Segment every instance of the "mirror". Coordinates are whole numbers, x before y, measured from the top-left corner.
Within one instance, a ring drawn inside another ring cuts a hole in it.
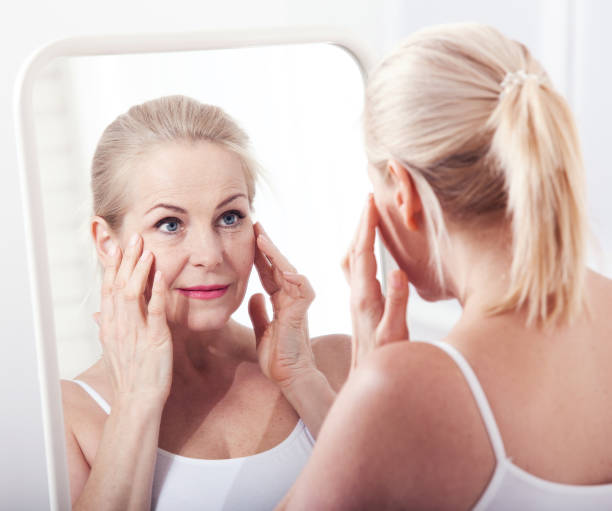
[[[91,160],[102,131],[115,117],[133,105],[165,95],[180,94],[224,108],[250,135],[255,155],[266,173],[258,188],[254,204],[255,216],[293,264],[308,276],[318,295],[309,313],[312,335],[350,331],[348,308],[339,310],[333,304],[348,303],[348,290],[338,264],[349,243],[365,196],[369,189],[364,152],[359,150],[363,87],[360,70],[347,53],[334,45],[308,45],[131,55],[59,58],[48,65],[38,78],[33,91],[34,120],[38,154],[60,377],[71,378],[93,363],[101,353],[92,314],[99,309],[99,271],[88,228],[91,209],[89,185]],[[250,326],[246,300],[234,317],[240,322]],[[247,297],[262,290],[258,277],[253,271]]]
[[[101,354],[92,314],[99,309],[99,270],[87,226],[91,213],[89,174],[94,149],[105,126],[134,104],[169,94],[183,94],[224,108],[250,136],[254,153],[267,175],[259,184],[254,204],[255,215],[291,262],[306,275],[319,293],[309,312],[311,335],[350,331],[349,292],[339,265],[357,224],[369,186],[361,140],[361,116],[363,96],[363,69],[369,58],[354,44],[340,41],[340,34],[306,33],[279,33],[268,31],[256,33],[97,38],[85,38],[56,42],[39,51],[25,66],[17,90],[18,147],[20,154],[34,303],[51,502],[54,509],[69,508],[69,498],[58,378],[71,378],[92,364]],[[254,270],[246,297],[262,289]],[[245,301],[234,319],[250,326]],[[324,41],[338,42],[342,47]]]

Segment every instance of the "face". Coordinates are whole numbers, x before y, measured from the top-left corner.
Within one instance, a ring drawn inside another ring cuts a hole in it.
[[[383,243],[400,268],[405,272],[410,282],[415,288],[421,297],[427,300],[436,300],[444,297],[431,266],[429,246],[424,229],[422,215],[419,211],[415,216],[417,230],[411,229],[406,221],[405,212],[398,203],[398,194],[402,184],[388,175],[373,166],[368,165],[368,174],[373,187],[374,199],[380,218],[378,227]]]
[[[147,153],[138,163],[129,182],[131,198],[120,232],[120,245],[124,248],[133,233],[141,233],[145,247],[155,255],[155,269],[161,270],[168,288],[166,300],[168,323],[196,331],[215,330],[223,327],[243,300],[254,259],[255,243],[245,176],[239,158],[234,154],[213,143],[202,141],[196,143],[177,142],[160,145]]]

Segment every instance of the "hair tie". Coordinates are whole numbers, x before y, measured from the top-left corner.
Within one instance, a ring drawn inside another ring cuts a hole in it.
[[[500,96],[504,94],[507,90],[511,89],[514,85],[520,85],[524,84],[527,80],[535,80],[539,86],[544,83],[544,79],[541,75],[526,73],[526,70],[519,70],[514,72],[508,72],[505,76],[503,80],[500,84],[502,90]]]

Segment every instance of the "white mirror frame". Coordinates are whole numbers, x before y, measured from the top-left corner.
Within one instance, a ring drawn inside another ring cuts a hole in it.
[[[253,30],[204,32],[169,34],[91,36],[58,40],[41,47],[25,62],[16,81],[14,102],[17,144],[27,248],[39,377],[50,506],[50,510],[62,510],[71,508],[63,423],[55,333],[40,180],[32,101],[34,84],[41,70],[54,59],[62,57],[94,56],[226,49],[316,43],[329,43],[341,47],[356,61],[364,79],[374,60],[366,47],[350,34],[330,27],[312,27],[308,28],[277,28]],[[382,273],[386,275],[387,257],[380,257],[383,266]]]

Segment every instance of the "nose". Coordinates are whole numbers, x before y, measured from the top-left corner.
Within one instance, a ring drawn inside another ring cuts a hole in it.
[[[208,268],[214,268],[220,265],[224,259],[224,249],[219,235],[212,229],[206,228],[196,232],[192,232],[190,247],[190,254],[189,259],[191,264],[195,266],[202,266]]]

